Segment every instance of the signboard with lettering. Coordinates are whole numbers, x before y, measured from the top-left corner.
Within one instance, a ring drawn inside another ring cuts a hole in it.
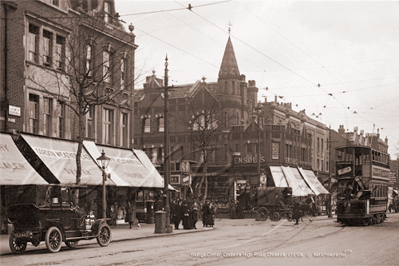
[[[20,116],[21,114],[20,107],[16,107],[16,106],[9,105],[9,115]]]
[[[45,139],[41,137],[22,134],[21,135],[32,149],[40,160],[51,172],[56,179],[62,184],[76,184],[76,153],[78,145],[77,142],[58,139]],[[89,185],[102,185],[102,171],[94,160],[86,152],[82,152],[81,164],[82,168],[81,183]],[[107,178],[106,185],[114,185],[116,184]]]
[[[191,175],[183,175],[182,180],[182,184],[185,185],[191,185]]]
[[[262,174],[260,177],[260,182],[262,183],[266,183],[267,181],[266,175]]]
[[[346,167],[342,169],[338,170],[338,175],[343,175],[343,174],[351,172],[352,168],[349,166],[347,167]]]
[[[237,164],[243,164],[258,163],[258,159],[255,155],[255,157],[238,157],[234,158],[234,163]],[[261,163],[264,163],[265,161],[265,159],[263,155],[261,158]]]
[[[279,158],[279,143],[273,142],[272,145],[272,159],[275,160],[275,159],[278,160]]]
[[[40,184],[48,184],[34,169],[25,158],[21,153],[15,144],[10,135],[0,133],[0,173],[0,185],[17,185]]]
[[[374,179],[378,179],[382,180],[389,181],[390,177],[390,171],[387,169],[382,168],[377,166],[372,166],[372,178]]]

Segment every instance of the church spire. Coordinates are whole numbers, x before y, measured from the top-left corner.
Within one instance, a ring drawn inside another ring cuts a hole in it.
[[[226,46],[219,73],[219,79],[238,79],[240,78],[240,74],[238,66],[233,47],[231,40],[229,35],[228,41]]]

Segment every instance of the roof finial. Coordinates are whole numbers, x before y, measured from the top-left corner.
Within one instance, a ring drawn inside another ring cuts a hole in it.
[[[229,20],[228,26],[229,24],[229,30],[228,28],[229,35],[230,37],[231,28],[230,28],[232,25],[230,21]]]

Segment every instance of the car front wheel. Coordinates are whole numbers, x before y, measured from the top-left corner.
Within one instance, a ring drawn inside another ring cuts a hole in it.
[[[111,241],[111,232],[110,227],[106,224],[101,224],[99,230],[98,229],[99,235],[98,233],[97,240],[98,244],[102,247],[104,247],[108,246]]]
[[[46,246],[49,251],[53,253],[57,252],[61,249],[62,239],[62,235],[60,230],[56,227],[52,227],[48,229],[45,236],[45,240]]]

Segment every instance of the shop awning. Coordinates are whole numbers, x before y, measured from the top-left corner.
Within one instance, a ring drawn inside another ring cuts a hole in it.
[[[322,185],[314,174],[312,170],[303,170],[304,173],[309,181],[309,183],[313,183],[312,184],[317,190],[320,194],[330,194],[326,188]]]
[[[281,166],[282,169],[287,180],[288,185],[292,188],[292,195],[295,196],[307,196],[308,194],[300,187],[296,178],[292,172],[291,171],[289,167]]]
[[[44,164],[58,180],[60,184],[76,184],[76,154],[78,146],[78,143],[74,141],[46,138],[36,136],[20,134]],[[81,159],[82,172],[81,177],[81,184],[90,185],[102,185],[102,172],[99,167],[85,151],[83,147]],[[116,184],[107,178],[106,185],[114,185]]]
[[[311,183],[309,179],[302,168],[298,167],[298,170],[300,174],[301,174],[303,178],[306,182],[307,184],[314,193],[316,196],[321,194],[317,189],[317,188],[313,183],[312,181]]]
[[[163,180],[154,167],[156,174],[150,170],[142,162],[143,159],[135,155],[132,150],[97,145],[91,141],[84,141],[84,145],[87,150],[93,159],[94,160],[100,156],[103,149],[106,156],[110,158],[110,162],[106,170],[110,175],[111,180],[114,181],[117,186],[119,186],[157,188],[163,188]],[[149,160],[146,154],[143,152],[145,157]]]
[[[156,177],[156,182],[158,183],[160,179],[162,184],[162,189],[164,186],[164,178],[160,175],[151,161],[145,153],[144,151],[140,150],[133,150],[135,154],[137,157],[145,167],[149,170],[152,175]],[[168,185],[169,190],[177,190],[174,188],[169,184],[169,187]]]
[[[9,134],[0,133],[0,185],[31,185],[48,184],[48,182],[41,177],[29,163],[21,153],[17,147]]]
[[[280,166],[270,166],[271,173],[276,187],[288,187],[288,185],[286,179],[282,170]]]
[[[300,188],[308,195],[315,195],[315,194],[306,183],[304,179],[303,179],[301,175],[296,168],[290,167],[290,171],[292,172],[296,179]]]

